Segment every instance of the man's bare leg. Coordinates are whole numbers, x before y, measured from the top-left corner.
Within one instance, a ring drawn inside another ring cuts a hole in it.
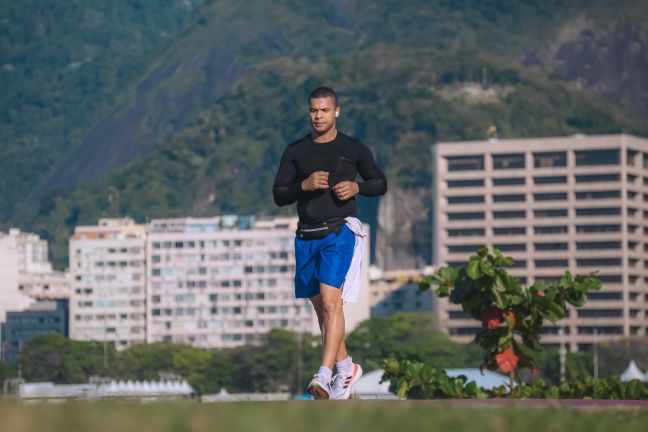
[[[326,333],[326,329],[323,325],[324,319],[324,314],[322,300],[322,296],[323,295],[319,294],[315,296],[310,298],[310,300],[316,312],[322,336],[322,345],[324,348],[326,339],[325,335]],[[345,343],[344,332],[342,338],[336,354],[335,359],[336,362],[341,361],[347,358],[348,354]],[[343,307],[342,309],[341,315],[342,317],[342,326],[344,330],[344,318]]]
[[[322,306],[323,318],[322,322],[323,334],[323,348],[322,365],[332,370],[343,340],[345,327],[341,296],[342,290],[326,284],[320,283],[320,293],[322,301]],[[344,351],[346,355],[346,347]]]

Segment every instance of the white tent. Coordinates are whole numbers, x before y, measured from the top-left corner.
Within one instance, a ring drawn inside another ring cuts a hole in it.
[[[477,386],[486,390],[490,390],[503,385],[508,387],[509,383],[509,377],[486,369],[482,372],[477,368],[465,368],[461,369],[444,369],[450,378],[455,378],[461,375],[466,376],[467,380],[465,383],[476,382]]]
[[[360,399],[397,399],[397,397],[389,391],[390,382],[379,383],[385,370],[379,369],[367,373],[362,376],[353,389],[353,398]]]
[[[621,375],[621,380],[625,382],[635,379],[642,381],[645,379],[644,374],[639,368],[633,359],[629,364],[625,371]]]

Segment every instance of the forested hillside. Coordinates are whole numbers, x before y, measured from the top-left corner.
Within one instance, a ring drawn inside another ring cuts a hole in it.
[[[0,84],[2,88],[0,143],[0,229],[13,225],[36,231],[52,241],[53,258],[59,267],[65,266],[69,232],[78,223],[93,223],[101,216],[131,215],[141,222],[154,217],[191,214],[197,216],[226,212],[277,213],[269,197],[270,181],[283,146],[308,130],[304,98],[315,85],[326,84],[339,90],[343,107],[340,128],[370,144],[395,187],[417,191],[430,183],[429,145],[436,140],[483,139],[487,126],[497,125],[500,137],[513,137],[622,132],[648,135],[647,127],[632,112],[641,115],[646,88],[647,7],[643,2],[575,1],[522,2],[446,1],[377,2],[339,1],[320,3],[289,1],[268,2],[254,1],[79,2],[52,3],[34,0],[14,3],[0,1]],[[368,219],[372,209],[363,204]]]

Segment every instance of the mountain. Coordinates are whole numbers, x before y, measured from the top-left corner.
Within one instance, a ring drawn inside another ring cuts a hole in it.
[[[481,139],[487,126],[497,124],[501,137],[534,136],[625,131],[647,136],[645,124],[631,113],[644,116],[646,81],[646,5],[642,2],[577,1],[515,2],[483,1],[333,2],[223,2],[166,2],[166,8],[135,1],[118,5],[72,1],[70,8],[36,1],[11,3],[11,15],[3,8],[0,44],[5,83],[11,90],[0,106],[0,116],[9,127],[0,129],[0,145],[3,151],[0,208],[4,226],[13,223],[37,231],[54,241],[52,252],[59,266],[65,262],[68,234],[76,223],[93,223],[102,215],[132,215],[139,219],[183,214],[206,215],[221,211],[277,213],[266,196],[281,148],[307,130],[304,99],[312,87],[325,82],[340,91],[343,108],[341,128],[371,144],[390,177],[390,185],[416,197],[429,183],[429,145],[433,140]],[[105,14],[98,31],[85,29],[82,24],[98,10]],[[87,50],[93,60],[71,68],[78,75],[67,78],[71,61]],[[22,29],[21,22],[51,30],[38,37]],[[403,244],[422,257],[427,246],[408,240]],[[375,219],[375,204],[364,203],[362,208],[369,219]],[[44,69],[49,74],[20,77],[19,71]],[[48,47],[49,56],[39,55],[39,47]]]

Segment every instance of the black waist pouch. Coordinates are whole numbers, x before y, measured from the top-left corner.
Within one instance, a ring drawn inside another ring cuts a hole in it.
[[[300,239],[306,240],[321,239],[325,237],[332,232],[336,231],[339,235],[340,230],[346,223],[345,219],[341,218],[334,218],[315,224],[307,224],[299,223],[296,232],[296,236]]]

